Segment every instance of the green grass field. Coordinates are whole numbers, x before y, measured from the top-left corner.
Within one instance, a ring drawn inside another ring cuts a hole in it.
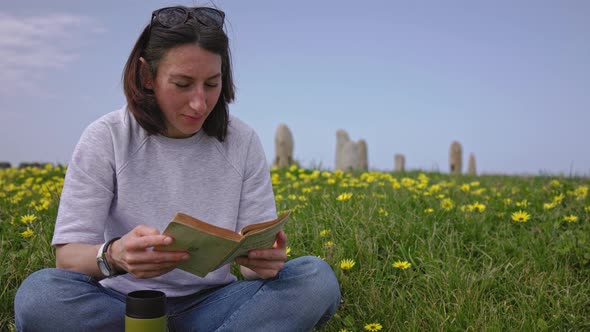
[[[318,255],[332,266],[340,282],[343,300],[337,314],[322,331],[580,331],[590,330],[590,181],[586,178],[489,176],[472,177],[460,176],[453,177],[436,173],[345,173],[293,168],[271,171],[278,211],[289,209],[295,211],[286,229],[289,239],[289,258],[305,255]],[[54,266],[54,252],[50,245],[65,168],[48,166],[44,169],[0,170],[0,331],[13,330],[13,298],[18,285],[30,273],[40,268]]]

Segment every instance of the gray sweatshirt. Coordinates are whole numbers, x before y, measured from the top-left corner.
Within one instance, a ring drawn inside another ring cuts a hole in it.
[[[268,166],[261,143],[254,130],[235,117],[230,116],[227,139],[223,142],[205,134],[203,129],[187,139],[175,139],[157,135],[148,135],[129,112],[124,108],[99,118],[86,128],[75,149],[67,170],[56,222],[52,245],[70,243],[100,244],[113,237],[122,236],[140,224],[151,226],[162,230],[178,211],[231,230],[238,231],[246,225],[276,218],[276,210]],[[141,289],[158,289],[170,296],[180,296],[187,295],[208,287],[228,283],[237,279],[229,272],[231,268],[227,265],[201,278],[177,269],[159,277],[148,279],[136,279],[130,274],[102,280],[101,284],[123,293]]]

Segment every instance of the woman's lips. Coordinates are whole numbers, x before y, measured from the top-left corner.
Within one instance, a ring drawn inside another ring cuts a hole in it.
[[[204,116],[197,116],[183,115],[185,118],[186,119],[190,122],[198,122],[202,120]]]

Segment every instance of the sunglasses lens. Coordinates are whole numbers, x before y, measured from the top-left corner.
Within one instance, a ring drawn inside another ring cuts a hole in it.
[[[224,19],[223,15],[220,11],[210,8],[198,8],[195,12],[196,18],[205,26],[214,28],[221,27]]]
[[[167,8],[157,13],[157,19],[159,23],[166,27],[173,27],[182,24],[186,21],[188,13],[184,9],[180,8]]]

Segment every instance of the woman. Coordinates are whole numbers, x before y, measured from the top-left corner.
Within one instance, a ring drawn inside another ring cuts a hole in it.
[[[67,171],[52,243],[56,246],[57,268],[36,271],[23,282],[14,300],[17,330],[67,331],[71,330],[114,331],[124,329],[125,295],[133,290],[154,289],[164,291],[168,298],[168,326],[171,331],[270,331],[309,330],[334,315],[340,297],[339,286],[331,268],[322,260],[312,257],[302,257],[286,262],[286,234],[279,232],[273,248],[249,251],[248,256],[235,259],[245,280],[237,281],[227,265],[201,278],[175,267],[187,257],[187,252],[163,252],[150,250],[155,246],[170,244],[174,240],[160,233],[176,212],[182,212],[232,230],[238,230],[246,225],[277,218],[269,171],[261,144],[255,132],[240,120],[228,114],[228,104],[235,99],[228,39],[223,29],[224,13],[216,9],[203,7],[168,7],[154,11],[150,23],[141,34],[129,57],[124,70],[123,82],[127,103],[125,108],[105,115],[87,127],[77,145]]]

